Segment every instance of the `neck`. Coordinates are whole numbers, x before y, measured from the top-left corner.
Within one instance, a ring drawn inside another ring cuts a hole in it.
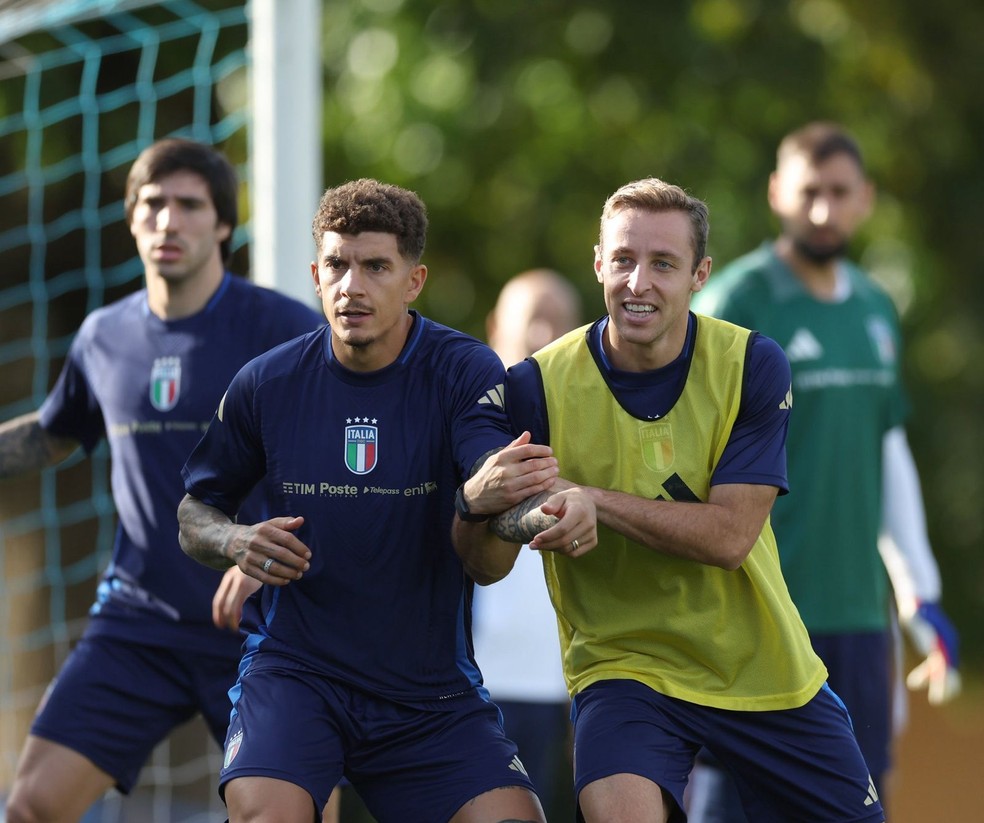
[[[836,294],[837,276],[841,258],[835,258],[823,263],[808,259],[797,251],[792,241],[784,236],[780,236],[774,245],[775,253],[787,266],[801,282],[808,292],[820,300],[833,300]]]
[[[175,279],[168,278],[155,271],[145,270],[145,279],[148,297],[148,306],[152,313],[163,320],[174,320],[186,318],[203,310],[220,285],[224,276],[224,269],[218,261],[194,274]]]

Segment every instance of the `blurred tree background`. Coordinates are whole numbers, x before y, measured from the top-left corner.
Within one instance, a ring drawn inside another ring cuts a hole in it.
[[[604,4],[540,0],[364,0],[326,3],[323,25],[325,185],[367,175],[415,189],[428,204],[432,225],[426,259],[432,273],[418,307],[430,316],[480,336],[498,288],[511,274],[535,266],[555,267],[575,280],[595,316],[605,310],[591,267],[602,203],[611,191],[629,180],[652,175],[677,183],[710,204],[710,252],[719,266],[776,232],[766,201],[766,183],[780,136],[809,119],[837,119],[856,134],[880,193],[876,210],[852,253],[896,298],[907,336],[906,370],[914,407],[909,434],[923,480],[930,531],[942,569],[945,606],[961,629],[967,666],[984,665],[984,470],[980,417],[984,407],[982,251],[975,227],[984,224],[984,175],[980,161],[984,128],[984,6],[966,1],[870,0],[860,4],[833,0],[699,0],[683,4],[617,0]]]
[[[628,180],[653,175],[675,182],[708,202],[711,210],[710,252],[719,266],[776,233],[766,202],[766,183],[780,136],[811,119],[840,120],[857,135],[880,193],[876,211],[855,244],[854,254],[895,297],[907,332],[906,370],[914,407],[909,433],[924,484],[931,537],[942,567],[945,606],[961,629],[967,665],[984,668],[984,440],[979,423],[984,402],[984,285],[977,280],[984,263],[975,226],[984,225],[984,169],[980,160],[984,130],[984,5],[966,0],[789,0],[694,0],[688,3],[612,0],[605,4],[559,0],[325,0],[323,22],[325,186],[367,175],[416,189],[429,206],[432,225],[425,260],[432,274],[418,307],[436,319],[483,337],[485,317],[501,284],[519,270],[546,265],[568,274],[582,291],[591,316],[604,310],[591,265],[601,207],[608,194]],[[0,85],[0,113],[21,106],[21,85],[6,77]],[[4,170],[23,148],[6,145],[0,155]],[[64,191],[64,210],[79,208],[75,192]],[[200,7],[226,7],[234,0],[196,0]],[[69,317],[76,328],[84,308],[77,305]],[[52,194],[45,208],[61,208]],[[232,146],[240,162],[244,146]]]

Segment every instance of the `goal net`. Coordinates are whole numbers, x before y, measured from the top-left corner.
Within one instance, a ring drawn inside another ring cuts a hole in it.
[[[247,10],[244,0],[167,0],[151,3],[120,0],[0,1],[0,422],[37,408],[54,382],[75,332],[86,313],[141,286],[142,268],[124,220],[122,198],[127,170],[140,151],[157,138],[177,135],[220,145],[243,172],[248,158]],[[103,444],[90,459],[77,458],[38,476],[0,482],[0,796],[9,790],[18,754],[43,691],[82,631],[99,575],[114,544],[115,514],[108,483],[108,454]],[[214,785],[222,756],[198,719],[157,748],[129,799],[110,792],[85,821],[98,821],[220,821],[226,819]],[[247,272],[248,219],[234,237],[234,270]]]

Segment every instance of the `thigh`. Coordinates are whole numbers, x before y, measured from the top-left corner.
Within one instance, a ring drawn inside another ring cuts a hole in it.
[[[246,821],[275,820],[279,823],[314,823],[318,818],[311,796],[305,789],[291,782],[275,778],[256,776],[236,777],[224,785],[224,798],[229,816],[228,823],[242,823]]]
[[[682,820],[683,795],[699,744],[692,729],[688,728],[688,715],[697,712],[681,701],[674,701],[637,682],[629,680],[613,680],[595,683],[576,696],[574,702],[574,757],[575,791],[579,799],[584,795],[586,803],[599,800],[595,795],[602,787],[615,785],[608,779],[617,776],[635,776],[649,782],[651,786],[633,781],[636,796],[640,794],[638,814],[644,814],[643,804],[661,796],[665,800],[669,820]],[[607,781],[585,796],[585,789],[598,781]],[[625,819],[649,819],[644,816]],[[648,791],[649,799],[642,798]]]
[[[197,710],[190,687],[170,650],[144,647],[102,637],[82,638],[71,653],[43,699],[31,728],[32,734],[73,750],[89,760],[100,770],[112,776],[120,791],[127,794],[136,783],[140,770],[154,748],[172,729],[191,718]]]
[[[22,750],[6,808],[10,819],[39,820],[79,819],[115,782],[113,777],[96,766],[92,761],[75,751],[62,745],[30,734]]]
[[[779,711],[743,712],[712,711],[713,725],[708,734],[708,747],[734,776],[748,819],[765,823],[784,823],[790,820],[876,822],[884,820],[884,815],[866,765],[854,737],[848,714],[841,700],[825,685],[804,707]]]
[[[474,693],[457,698],[440,711],[419,709],[368,698],[360,723],[363,742],[346,755],[346,774],[372,814],[381,822],[430,823],[455,819],[456,823],[506,819],[510,809],[517,820],[542,820],[532,784],[517,755],[517,746],[504,734],[497,707]]]

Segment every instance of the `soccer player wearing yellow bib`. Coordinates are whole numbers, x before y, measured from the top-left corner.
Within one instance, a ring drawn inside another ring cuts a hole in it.
[[[553,488],[580,485],[597,505],[598,543],[591,551],[573,541],[566,553],[543,552],[548,587],[557,616],[575,727],[575,790],[582,821],[633,823],[683,820],[683,793],[699,747],[705,746],[736,774],[746,812],[753,821],[883,821],[883,814],[842,702],[826,685],[827,670],[815,653],[783,580],[768,514],[778,493],[786,493],[785,440],[791,405],[789,361],[773,340],[728,323],[691,314],[688,303],[710,274],[711,259],[705,256],[708,221],[706,204],[655,178],[623,185],[605,204],[593,268],[603,288],[608,315],[563,337],[510,369],[505,390],[513,425],[552,447],[563,477]]]

